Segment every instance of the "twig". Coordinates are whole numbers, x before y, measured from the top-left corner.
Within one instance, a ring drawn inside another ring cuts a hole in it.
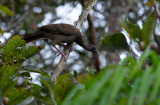
[[[82,12],[80,16],[78,21],[75,22],[75,26],[79,29],[82,27],[82,23],[87,19],[87,14],[88,16],[89,12],[94,4],[95,4],[97,0],[90,0],[86,5],[86,7]],[[61,58],[58,64],[56,69],[52,72],[51,76],[52,80],[56,83],[57,79],[60,75],[63,70],[64,66],[65,66],[66,62],[64,59],[64,57],[61,57]],[[66,60],[67,60],[69,56],[71,51],[70,51],[66,49],[66,51],[64,48],[64,53],[66,54],[65,58],[66,56]],[[72,48],[73,43],[68,47],[71,47]]]
[[[157,42],[158,48],[160,48],[160,39],[158,35],[157,36],[155,32],[154,37],[156,44]]]
[[[67,60],[70,54],[71,50],[70,51],[67,49],[65,50],[64,51],[65,55],[66,53],[65,58],[65,59],[64,60],[64,56],[63,58],[62,56],[58,64],[56,69],[55,69],[53,73],[52,71],[51,77],[54,82],[56,82],[57,79],[60,75],[61,74],[66,63],[66,62],[65,60]],[[73,43],[72,44],[68,47],[72,47]]]
[[[156,4],[156,1],[154,0],[153,4],[154,2],[154,5],[153,6],[158,18],[160,19],[160,13],[158,8]]]
[[[155,11],[157,15],[157,18],[160,19],[160,13],[158,8],[156,4],[156,1],[154,0],[153,2],[153,6]],[[157,36],[155,32],[154,37],[155,41],[158,45],[159,49],[160,47],[160,37],[159,39],[158,34]]]
[[[27,11],[22,15],[24,16],[20,16],[22,17],[18,19],[13,25],[11,24],[10,23],[8,27],[7,30],[4,31],[9,31],[14,28],[18,26],[16,25],[18,25],[25,19],[29,12],[29,10]]]

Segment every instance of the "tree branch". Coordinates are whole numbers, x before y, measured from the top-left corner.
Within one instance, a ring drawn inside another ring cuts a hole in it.
[[[97,46],[97,42],[96,37],[95,30],[92,18],[89,13],[87,17],[88,25],[88,32],[89,30],[88,35],[88,39],[90,43],[96,46]],[[93,52],[92,55],[93,53],[94,64],[95,68],[97,71],[98,73],[100,70],[100,63],[99,56],[97,53],[96,56]],[[81,4],[83,8],[85,5],[85,0],[79,0],[79,1]]]
[[[156,4],[156,1],[154,0],[154,5],[153,6],[158,18],[160,19],[160,13],[158,8]]]
[[[89,34],[88,33],[88,38],[91,44],[92,44],[96,46],[97,46],[97,42],[96,38],[95,29],[93,23],[93,21],[90,15],[89,14],[87,18],[89,26],[88,28]],[[98,73],[100,70],[100,63],[99,56],[97,53],[96,55],[93,53],[92,52],[94,61],[95,68],[97,71]]]
[[[18,26],[16,25],[19,25],[26,17],[29,13],[29,10],[25,12],[21,17],[22,18],[20,18],[15,22],[13,23],[15,24],[11,24],[11,22],[8,26],[7,30],[4,31],[9,31],[14,28]]]

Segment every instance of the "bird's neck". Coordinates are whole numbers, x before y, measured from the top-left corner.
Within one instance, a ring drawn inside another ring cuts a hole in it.
[[[89,51],[92,51],[90,46],[86,44],[82,38],[80,38],[80,39],[76,41],[76,43],[85,49]]]

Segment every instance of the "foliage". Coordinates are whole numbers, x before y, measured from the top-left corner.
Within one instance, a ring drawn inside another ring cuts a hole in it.
[[[1,102],[8,98],[8,104],[29,104],[42,103],[47,105],[50,104],[56,104],[54,103],[65,105],[77,105],[81,104],[86,105],[98,105],[96,104],[105,105],[110,105],[118,103],[123,105],[125,104],[129,105],[136,104],[140,105],[147,104],[145,105],[155,104],[159,104],[159,95],[158,97],[160,86],[160,78],[158,74],[160,73],[160,59],[156,53],[148,49],[144,53],[138,60],[132,57],[128,57],[121,62],[121,63],[117,65],[113,65],[105,67],[100,74],[94,74],[90,73],[81,75],[74,77],[71,74],[67,73],[59,77],[55,85],[47,72],[41,69],[37,70],[30,67],[21,67],[21,62],[31,56],[35,55],[35,49],[37,52],[41,49],[36,49],[36,47],[32,49],[26,49],[25,53],[25,43],[19,36],[15,36],[8,42],[6,46],[1,48],[1,54],[2,58],[0,72],[1,76],[0,78]],[[30,73],[31,72],[39,73],[40,84],[36,84],[31,82]],[[3,58],[4,54],[6,57],[7,52],[9,61]],[[18,83],[20,77],[23,78],[23,83]],[[29,50],[34,53],[26,53]],[[12,52],[16,57],[13,58]],[[16,60],[16,63],[12,61]],[[26,54],[27,54],[27,58],[26,58]],[[75,84],[75,80],[77,81]],[[21,49],[18,48],[21,47]]]
[[[33,104],[36,103],[51,104],[55,104],[55,102],[60,103],[65,97],[68,92],[74,87],[74,83],[71,80],[73,76],[72,75],[68,73],[64,75],[60,76],[61,77],[57,80],[57,84],[55,85],[50,77],[47,72],[42,69],[38,69],[30,66],[21,66],[23,62],[24,61],[34,55],[41,50],[44,46],[41,47],[31,46],[30,45],[28,49],[25,48],[25,41],[21,39],[22,38],[17,35],[16,35],[8,41],[8,42],[5,46],[1,46],[0,53],[1,58],[1,62],[0,75],[1,75],[0,80],[0,99],[1,103],[5,104],[13,105],[18,104],[23,105],[29,103]],[[40,84],[37,84],[31,82],[32,78],[30,74],[31,72],[38,73],[39,73]],[[17,82],[19,81],[24,81],[21,83]],[[5,103],[4,100],[8,100]]]
[[[1,60],[0,69],[0,76],[1,74],[0,81],[0,98],[1,96],[0,100],[1,102],[5,100],[5,99],[9,101],[7,103],[10,105],[14,105],[19,103],[30,96],[32,93],[28,84],[31,77],[30,78],[29,72],[25,72],[22,68],[21,65],[23,61],[34,55],[42,49],[37,48],[37,47],[26,49],[25,48],[25,41],[20,38],[19,36],[14,36],[16,37],[11,38],[7,44],[5,45],[7,46],[1,46],[0,51]],[[20,79],[20,77],[23,78],[23,84],[19,84],[18,82]],[[28,52],[32,52],[33,53],[28,53]]]
[[[69,92],[74,86],[74,82],[73,84],[72,79],[73,76],[71,74],[67,73],[65,75],[61,75],[58,79],[56,85],[53,90],[53,91],[55,95],[56,102],[61,103],[61,102]]]
[[[119,65],[115,66],[109,66],[103,69],[103,71],[96,77],[89,82],[85,83],[85,86],[77,85],[69,94],[63,102],[62,105],[98,105],[96,104],[103,105],[112,105],[116,104],[123,105],[134,105],[132,104],[141,105],[148,105],[159,104],[159,97],[160,81],[160,77],[158,76],[160,72],[160,60],[157,54],[152,51],[148,50],[141,56],[141,57],[137,62],[133,57],[129,57],[123,60]],[[159,62],[154,63],[149,64],[151,65],[146,64],[146,61],[148,61],[148,59],[154,61],[154,60]]]
[[[157,14],[153,13],[149,16],[148,16],[146,20],[144,21],[142,29],[140,28],[138,24],[135,24],[125,20],[121,21],[120,23],[123,27],[129,36],[131,40],[132,40],[138,44],[140,48],[141,46],[142,48],[142,44],[144,44],[143,49],[145,49],[148,45],[149,47],[152,41],[152,37],[153,37],[156,24],[156,15]],[[104,39],[102,41],[102,48],[108,50],[106,51],[110,51],[115,52],[116,50],[123,51],[129,51],[129,45],[128,45],[125,37],[124,34],[120,33],[116,33],[112,35],[107,35],[107,36],[105,35]]]
[[[129,47],[126,40],[125,36],[121,33],[116,33],[112,35],[109,35],[105,36],[103,40],[102,39],[103,47],[103,48],[107,50],[108,51],[113,51],[117,50],[121,51],[126,50],[124,51],[129,51]]]
[[[142,39],[141,30],[138,24],[134,24],[127,21],[122,21],[121,24],[127,33],[129,34],[130,38],[139,44],[140,44],[140,43]]]
[[[0,4],[0,16],[13,16],[14,14],[9,8]],[[2,34],[3,36],[4,32],[0,26],[0,34]]]
[[[35,67],[27,65],[28,66],[22,66],[22,63],[29,58],[33,56],[41,50],[44,46],[37,47],[35,46],[31,46],[26,49],[25,42],[17,35],[13,37],[7,42],[5,46],[3,45],[0,46],[0,104],[9,105],[24,105],[28,104],[33,105],[37,104],[52,105],[56,104],[61,105],[113,105],[117,104],[124,105],[151,105],[160,104],[159,96],[160,82],[160,59],[157,50],[155,52],[152,50],[150,48],[155,30],[157,17],[154,12],[149,15],[144,14],[144,18],[142,28],[135,22],[139,21],[137,20],[133,22],[128,16],[126,20],[119,22],[129,36],[130,40],[136,43],[139,47],[144,44],[140,57],[134,56],[132,57],[128,56],[118,64],[106,66],[102,70],[99,74],[85,73],[74,76],[68,73],[63,74],[58,78],[57,83],[53,83],[49,73],[45,70]],[[17,27],[12,27],[10,30],[16,31],[20,27],[19,32],[21,28],[28,32],[35,30],[35,26],[42,21],[45,13],[50,12],[55,15],[55,8],[66,3],[72,3],[74,0],[65,1],[67,0],[53,1],[45,0],[36,2],[36,4],[22,0],[17,0],[13,2],[17,5],[13,14],[12,4],[10,4],[5,1],[5,6],[0,5],[0,14],[3,18],[0,21],[2,25],[5,24],[4,27],[0,27],[0,33],[4,33],[2,28],[7,27],[8,23],[20,22]],[[131,46],[127,44],[124,34],[120,33],[114,33],[113,35],[109,35],[105,34],[104,38],[102,40],[102,46],[101,50],[113,51],[122,50],[129,52]],[[104,8],[99,11],[94,8],[97,12],[102,13],[106,17],[104,14],[110,15],[106,7],[111,5],[110,4],[106,5],[103,0],[97,3],[101,3]],[[38,73],[38,84],[33,83],[31,73]],[[154,6],[155,0],[149,0],[146,6]],[[42,9],[40,13],[33,11],[35,7],[38,8],[38,7]],[[97,29],[100,29],[99,33],[102,34],[101,32],[105,27],[97,27]],[[15,17],[9,17],[15,14]],[[19,19],[18,16],[23,18]],[[46,5],[40,5],[44,3]],[[99,19],[96,17],[97,21]],[[111,10],[111,7],[108,9]],[[73,6],[75,5],[73,2]]]
[[[1,58],[1,62],[0,75],[1,75],[0,80],[0,99],[1,103],[5,104],[13,105],[18,104],[22,105],[28,103],[32,103],[32,104],[36,103],[53,104],[55,103],[54,96],[55,94],[55,97],[56,101],[60,103],[61,101],[69,91],[74,85],[74,83],[70,81],[72,76],[71,74],[67,74],[63,75],[58,79],[56,87],[47,72],[41,69],[33,68],[30,66],[21,66],[23,62],[24,61],[34,55],[41,50],[44,46],[41,47],[31,46],[27,49],[25,47],[25,41],[20,38],[22,37],[16,36],[12,37],[5,46],[1,46],[0,53]],[[32,83],[32,78],[30,74],[32,72],[41,74],[39,77],[41,83],[39,84]],[[21,83],[17,82],[19,81],[24,81]],[[8,100],[6,102],[4,103],[4,100]],[[30,101],[27,100],[31,99],[30,100]]]
[[[138,43],[140,45],[142,43],[144,43],[144,46],[145,48],[150,45],[151,41],[152,41],[152,37],[154,34],[154,32],[156,24],[156,15],[157,14],[153,13],[151,15],[147,17],[147,18],[143,24],[143,26],[141,30],[140,27],[136,24],[129,23],[128,21],[122,21],[121,24],[125,30],[129,35],[131,39]]]
[[[1,5],[0,6],[0,15],[5,16],[9,15],[7,16],[13,16],[14,14],[8,7]]]
[[[22,38],[18,36],[14,36],[14,37],[9,40],[9,41],[3,49],[1,49],[0,54],[2,57],[2,62],[4,62],[8,64],[12,64],[21,63],[25,60],[34,55],[41,50],[44,46],[42,48],[33,46],[31,46],[27,49],[25,49],[25,41],[20,39]]]

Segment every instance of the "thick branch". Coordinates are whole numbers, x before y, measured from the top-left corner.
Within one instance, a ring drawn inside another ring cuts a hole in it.
[[[95,30],[93,23],[93,21],[90,15],[91,14],[88,14],[87,19],[89,27],[88,28],[88,32],[89,30],[88,35],[88,39],[90,43],[96,46],[97,46],[97,44]],[[94,64],[95,68],[99,73],[100,70],[100,63],[99,56],[97,53],[96,55],[93,53]],[[84,8],[85,2],[85,0],[79,0],[79,1]]]
[[[97,46],[97,42],[96,38],[95,29],[93,24],[93,20],[92,20],[90,15],[89,14],[87,18],[89,26],[88,29],[89,33],[88,34],[88,38],[91,44],[95,45],[96,46]],[[96,55],[93,53],[94,64],[97,71],[99,72],[100,70],[100,63],[99,56],[97,53]]]
[[[112,35],[112,34],[117,32],[121,32],[122,28],[119,23],[119,21],[124,14],[126,14],[131,6],[133,0],[111,0],[111,8],[109,12],[109,15],[107,16],[106,17],[108,24],[109,30],[109,34]],[[107,65],[114,64],[118,64],[120,60],[119,52],[114,52],[116,53],[111,52],[107,52],[107,56],[106,57],[107,61]]]
[[[65,57],[61,57],[61,58],[57,66],[57,67],[51,75],[52,80],[53,80],[55,83],[57,79],[60,75],[63,70],[64,66],[65,66],[66,62],[64,58]],[[70,51],[66,49],[66,51],[64,48],[64,52],[66,55],[65,56],[66,60],[67,60],[69,56],[71,51]],[[73,43],[72,44],[68,47],[72,47]]]

